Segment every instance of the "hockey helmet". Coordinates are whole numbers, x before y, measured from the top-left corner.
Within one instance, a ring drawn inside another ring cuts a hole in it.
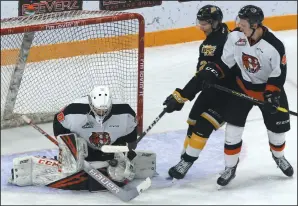
[[[243,7],[242,7],[238,13],[238,17],[241,19],[246,19],[252,27],[253,23],[254,24],[262,25],[262,23],[264,19],[264,14],[261,8],[258,7],[253,5],[247,5]]]
[[[206,21],[212,24],[213,20],[221,22],[223,18],[223,14],[220,8],[214,5],[206,5],[199,9],[199,10],[197,14],[197,20]]]
[[[110,112],[112,107],[112,103],[111,94],[109,88],[106,86],[95,86],[88,96],[89,104],[91,109],[96,116],[102,121]]]

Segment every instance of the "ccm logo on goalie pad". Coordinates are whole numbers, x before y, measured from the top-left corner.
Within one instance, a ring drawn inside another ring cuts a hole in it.
[[[53,161],[41,159],[37,162],[40,164],[42,164],[52,166],[58,166],[58,161]]]

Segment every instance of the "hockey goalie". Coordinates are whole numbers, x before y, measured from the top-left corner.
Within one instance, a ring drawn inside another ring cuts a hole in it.
[[[11,173],[10,183],[18,186],[44,186],[67,190],[79,190],[100,191],[107,189],[96,181],[83,170],[83,164],[84,160],[88,161],[92,166],[111,179],[114,183],[120,187],[124,186],[135,179],[141,179],[151,177],[155,174],[156,164],[156,154],[150,151],[135,151],[137,136],[137,126],[136,115],[132,108],[127,104],[120,104],[112,102],[111,94],[109,88],[105,86],[96,86],[88,95],[76,100],[67,106],[55,115],[53,123],[54,134],[57,139],[59,150],[58,157],[51,158],[36,156],[32,156],[20,157],[13,159],[13,166]],[[115,151],[109,151],[109,153],[102,151],[103,145],[128,146],[129,151],[124,153]]]

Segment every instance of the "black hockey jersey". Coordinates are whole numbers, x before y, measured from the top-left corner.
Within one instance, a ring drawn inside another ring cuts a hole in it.
[[[215,62],[219,61],[223,52],[223,48],[227,38],[229,32],[228,28],[226,24],[222,23],[222,26],[217,31],[210,33],[202,43],[200,46],[199,51],[200,51],[198,61],[197,67],[197,71],[201,70],[208,62]]]
[[[201,87],[200,83],[198,83],[196,76],[198,71],[202,70],[202,68],[204,68],[208,62],[216,62],[220,61],[223,52],[223,48],[227,38],[229,32],[228,28],[226,24],[222,23],[220,28],[216,31],[210,33],[202,43],[200,46],[199,51],[199,56],[196,70],[196,74],[187,84],[183,89],[181,95],[185,98],[189,99],[191,101],[200,90],[201,92]]]

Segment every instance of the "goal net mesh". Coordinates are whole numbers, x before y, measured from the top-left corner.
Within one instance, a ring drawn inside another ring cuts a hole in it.
[[[2,128],[19,125],[17,120],[21,114],[31,115],[36,122],[42,122],[51,121],[55,113],[75,99],[87,95],[95,85],[108,85],[112,91],[113,99],[130,104],[133,109],[137,112],[138,103],[139,67],[140,56],[139,31],[140,24],[137,18],[124,20],[120,20],[114,17],[123,14],[119,12],[81,11],[54,13],[7,19],[1,20],[1,29],[9,28],[12,34],[6,35],[1,35],[1,119],[10,123],[0,124]],[[13,33],[13,29],[24,25],[28,32],[22,33]],[[99,23],[89,24],[88,19],[97,19]],[[26,53],[26,43],[29,48],[28,55],[24,57]],[[29,28],[39,28],[40,31],[33,31]],[[112,21],[104,19],[110,16]],[[20,83],[15,79],[20,78]],[[13,110],[9,109],[13,104]],[[24,62],[20,60],[23,56]]]

